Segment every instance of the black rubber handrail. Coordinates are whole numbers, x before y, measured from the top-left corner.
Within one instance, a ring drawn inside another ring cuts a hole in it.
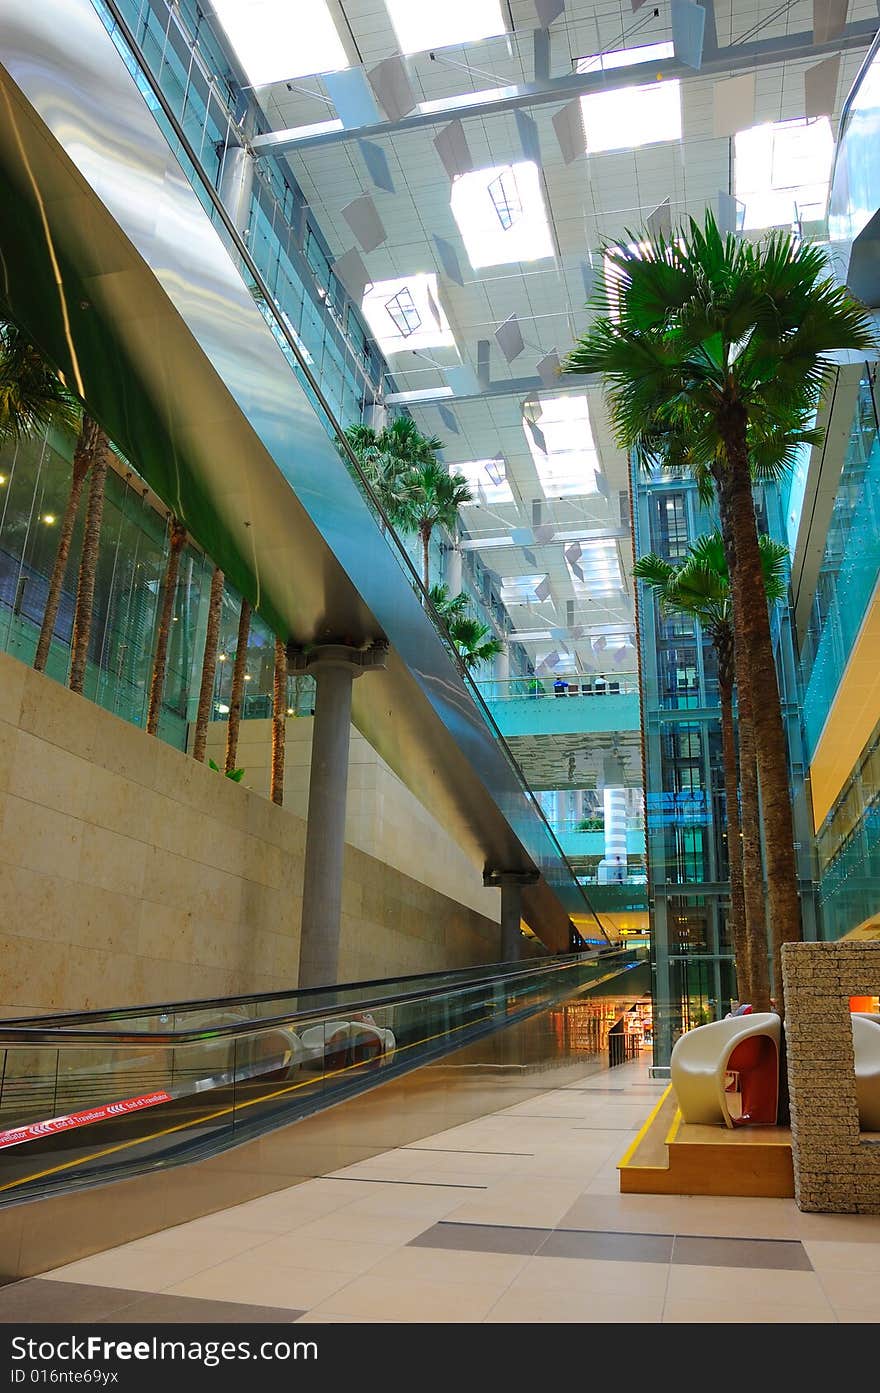
[[[247,1021],[236,1022],[223,1026],[198,1028],[179,1032],[100,1032],[78,1031],[62,1027],[52,1029],[16,1026],[0,1029],[0,1048],[22,1046],[59,1048],[121,1048],[150,1045],[169,1048],[231,1037],[247,1036],[273,1029],[291,1028],[300,1024],[325,1019],[338,1008],[330,1006]],[[508,980],[506,975],[480,977],[450,986],[440,986],[402,994],[398,993],[344,1003],[339,1009],[349,1014],[460,993],[471,987],[488,986]],[[578,955],[572,960],[553,964],[549,967],[529,969],[515,977],[539,976],[566,970],[583,961],[608,963],[613,955],[589,957]],[[630,966],[636,966],[646,950],[621,950],[634,956]],[[224,999],[218,999],[218,1005],[222,1006]]]

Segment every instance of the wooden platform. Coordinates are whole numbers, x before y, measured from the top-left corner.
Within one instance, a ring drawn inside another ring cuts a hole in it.
[[[794,1195],[790,1131],[786,1127],[760,1127],[736,1129],[684,1124],[670,1084],[618,1165],[621,1193],[704,1195],[788,1198]]]

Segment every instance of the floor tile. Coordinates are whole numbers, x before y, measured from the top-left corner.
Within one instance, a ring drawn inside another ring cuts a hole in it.
[[[169,1288],[169,1294],[200,1297],[208,1299],[304,1310],[310,1309],[351,1281],[351,1274],[282,1267],[269,1268],[234,1260],[207,1270]]]
[[[870,1315],[876,1320],[880,1320],[880,1282],[862,1272],[845,1270],[825,1270],[820,1275],[821,1286],[834,1309],[843,1308],[855,1311],[860,1310]]]
[[[99,1286],[116,1287],[132,1290],[159,1292],[186,1278],[215,1265],[218,1259],[199,1252],[188,1253],[177,1249],[162,1251],[149,1251],[131,1245],[98,1254],[44,1274],[45,1279]]]
[[[550,1234],[551,1230],[542,1228],[441,1222],[411,1240],[409,1246],[507,1254],[531,1254],[537,1251]]]
[[[299,1318],[303,1312],[288,1308],[250,1305],[236,1302],[208,1300],[185,1296],[162,1293],[147,1296],[111,1315],[104,1317],[101,1323],[210,1323],[223,1324],[246,1323],[288,1323]]]
[[[49,1323],[62,1322],[80,1323],[99,1320],[142,1299],[142,1291],[31,1278],[0,1288],[0,1322],[30,1323],[41,1322]]]
[[[663,1323],[705,1323],[744,1326],[755,1324],[778,1324],[799,1323],[810,1324],[835,1322],[835,1316],[830,1308],[819,1308],[814,1305],[803,1307],[788,1305],[782,1306],[767,1302],[752,1302],[741,1300],[726,1300],[722,1306],[717,1300],[683,1299],[671,1299],[666,1302],[663,1314]]]
[[[538,1290],[513,1285],[498,1300],[487,1317],[488,1323],[512,1323],[521,1324],[544,1323],[620,1323],[625,1324],[660,1323],[664,1302],[661,1296],[642,1296],[637,1293],[623,1294],[565,1290]]]
[[[382,1281],[388,1278],[411,1279],[417,1281],[460,1282],[502,1287],[508,1285],[524,1267],[529,1258],[526,1254],[504,1253],[409,1245],[382,1259],[370,1271],[370,1276]]]
[[[803,1243],[815,1270],[822,1272],[826,1270],[841,1270],[865,1273],[880,1274],[880,1243],[876,1244],[849,1242],[836,1242],[806,1239]]]
[[[556,1229],[539,1250],[541,1256],[552,1257],[668,1264],[673,1250],[673,1236],[653,1234],[602,1232]]]
[[[385,1318],[392,1313],[397,1322],[475,1323],[483,1320],[505,1289],[501,1285],[491,1287],[482,1283],[444,1283],[400,1278],[376,1280],[370,1273],[349,1283],[346,1287],[316,1306],[320,1314],[338,1313],[369,1318],[377,1316]]]
[[[397,1250],[398,1245],[369,1243],[315,1236],[296,1229],[292,1234],[280,1236],[261,1246],[252,1256],[268,1266],[290,1267],[318,1271],[360,1274]]]
[[[579,1292],[608,1293],[625,1296],[637,1293],[641,1295],[662,1298],[666,1292],[668,1277],[668,1264],[659,1262],[614,1261],[606,1259],[588,1259],[580,1257],[548,1257],[542,1252],[528,1259],[525,1266],[513,1281],[512,1286],[542,1290],[571,1290]]]
[[[734,1267],[803,1271],[812,1271],[812,1266],[803,1245],[798,1241],[686,1236],[678,1235],[675,1239],[672,1255],[672,1263],[699,1266]]]
[[[818,1277],[812,1272],[701,1266],[671,1265],[667,1293],[669,1299],[697,1299],[716,1300],[722,1303],[732,1300],[763,1302],[783,1306],[808,1306],[827,1307],[829,1303]]]

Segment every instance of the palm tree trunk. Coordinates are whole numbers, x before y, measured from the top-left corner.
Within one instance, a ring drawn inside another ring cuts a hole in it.
[[[727,840],[731,903],[730,928],[735,959],[738,997],[741,1002],[751,1002],[751,982],[749,948],[745,919],[745,904],[742,867],[742,850],[738,801],[737,755],[733,715],[732,646],[728,637],[727,645],[732,651],[722,654],[717,637],[715,641],[719,656],[719,682],[721,717],[722,757],[724,777]]]
[[[187,537],[186,528],[173,516],[170,522],[169,549],[163,583],[155,653],[151,681],[146,728],[148,734],[157,735],[166,674],[169,637],[176,594],[181,553]]]
[[[421,526],[420,532],[423,554],[423,584],[426,592],[430,590],[430,582],[429,578],[430,564],[430,551],[431,529]]]
[[[36,671],[45,671],[55,627],[76,518],[84,485],[93,461],[100,438],[100,429],[92,419],[84,415],[74,453],[70,488],[61,523],[56,554],[50,579],[45,608],[34,661]]]
[[[731,576],[731,593],[736,641],[747,655],[752,703],[752,721],[761,791],[767,871],[768,905],[772,938],[775,997],[780,1014],[784,1014],[784,996],[781,969],[781,944],[800,940],[801,924],[786,746],[757,531],[746,437],[746,412],[736,402],[728,407],[722,424],[728,468],[720,467],[716,481],[729,519],[735,563]]]
[[[83,690],[92,623],[95,584],[103,513],[105,485],[110,456],[110,442],[102,432],[92,466],[77,590],[71,645],[69,685],[71,690],[82,694]]]
[[[236,654],[234,665],[228,720],[225,765],[225,773],[232,773],[236,767],[237,750],[244,686],[244,680],[247,657],[251,610],[250,602],[243,597],[241,605]]]
[[[760,827],[760,804],[750,686],[746,657],[737,654],[738,727],[740,758],[742,854],[746,923],[749,947],[751,992],[750,1001],[756,1011],[770,1011],[770,983],[766,909]]]
[[[275,638],[275,653],[272,730],[271,800],[278,805],[283,804],[283,794],[287,708],[288,666],[286,645],[283,639]]]
[[[206,753],[207,731],[211,713],[217,662],[217,653],[224,581],[224,574],[219,568],[215,568],[212,576],[201,675],[201,679],[193,746],[193,757],[200,762],[204,762]]]

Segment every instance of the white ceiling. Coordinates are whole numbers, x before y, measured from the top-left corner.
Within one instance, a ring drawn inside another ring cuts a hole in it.
[[[461,362],[476,370],[477,340],[490,340],[493,394],[507,381],[534,379],[538,360],[555,348],[561,357],[586,326],[584,262],[596,259],[601,244],[639,226],[668,197],[675,220],[716,206],[719,190],[732,191],[732,140],[712,136],[715,78],[695,72],[682,78],[683,140],[588,156],[565,165],[551,120],[565,103],[523,106],[537,124],[545,199],[557,252],[551,259],[472,270],[450,204],[450,182],[432,141],[450,115],[429,126],[369,134],[386,154],[395,193],[374,188],[354,137],[295,151],[287,158],[335,256],[355,245],[341,210],[362,192],[371,194],[388,235],[384,243],[363,258],[375,282],[433,270],[439,275],[439,296],[458,347],[398,353],[390,360],[397,390],[437,389],[447,383],[441,368]],[[501,394],[447,400],[460,431],[452,434],[434,406],[411,406],[419,425],[446,440],[445,460],[451,464],[503,455],[516,502],[462,510],[464,537],[483,543],[507,534],[507,546],[481,546],[481,560],[500,576],[547,574],[552,589],[546,602],[509,606],[516,629],[532,634],[555,630],[552,638],[526,641],[535,661],[556,650],[589,667],[588,636],[603,626],[631,631],[633,621],[630,542],[617,535],[623,585],[616,593],[591,594],[573,586],[559,537],[525,547],[509,544],[511,528],[533,528],[535,499],[541,502],[540,524],[582,535],[585,558],[591,529],[619,534],[627,519],[627,463],[611,436],[599,389],[565,378],[562,387],[586,392],[607,493],[557,500],[545,498],[522,426],[523,385]],[[533,0],[503,0],[512,34],[407,60],[411,79],[420,102],[534,80],[532,32],[536,23]],[[568,0],[565,15],[551,26],[551,77],[571,73],[576,57],[616,48],[662,42],[671,38],[669,3],[662,0],[657,18],[649,1],[634,14],[629,4]],[[715,0],[714,12],[719,45],[810,31],[814,0]],[[396,52],[396,39],[383,0],[329,0],[350,59],[368,68]],[[756,68],[756,123],[804,116],[803,74],[815,59],[798,59]],[[261,98],[274,130],[330,120],[336,112],[319,77],[264,88]],[[475,168],[508,164],[525,158],[512,111],[470,117],[461,113]],[[492,337],[502,322],[515,313],[526,344],[522,353],[508,365]],[[865,53],[863,48],[843,52],[833,123]],[[446,239],[456,250],[465,283],[459,286],[444,273],[432,235]],[[849,0],[849,22],[877,17],[876,0]],[[610,87],[623,79],[613,70],[605,78]]]

